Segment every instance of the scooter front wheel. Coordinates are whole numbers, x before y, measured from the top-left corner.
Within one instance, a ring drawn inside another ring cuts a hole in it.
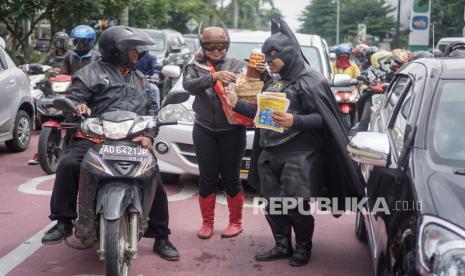
[[[43,127],[40,133],[38,144],[38,160],[42,170],[48,174],[52,174],[55,173],[58,166],[59,159],[62,151],[63,143],[63,139],[61,135],[61,130],[57,128],[53,127]]]
[[[129,225],[128,220],[126,214],[116,220],[105,220],[105,256],[106,276],[125,276],[129,275],[129,271],[130,259],[128,254],[127,254],[129,246]]]

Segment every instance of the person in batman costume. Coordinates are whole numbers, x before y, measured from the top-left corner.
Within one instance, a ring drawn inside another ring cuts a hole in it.
[[[319,73],[311,70],[295,36],[285,22],[281,18],[278,22],[272,20],[272,35],[265,41],[262,50],[272,73],[280,75],[280,81],[272,80],[265,85],[263,91],[284,92],[291,103],[287,113],[273,113],[273,122],[285,128],[283,133],[257,128],[255,135],[250,172],[248,180],[265,198],[286,200],[290,198],[297,199],[306,212],[300,212],[297,207],[280,214],[269,213],[270,205],[266,206],[266,217],[277,245],[270,250],[256,255],[256,261],[268,261],[281,258],[289,258],[289,264],[293,266],[303,266],[310,260],[314,225],[314,219],[309,210],[309,200],[314,197],[337,198],[339,206],[343,206],[345,197],[361,197],[363,193],[362,179],[359,169],[347,156],[346,149],[348,138],[341,120],[338,107],[327,80]],[[236,112],[253,118],[257,110],[256,106],[238,99],[234,91],[229,90],[229,99]],[[295,234],[295,250],[292,246],[291,233],[292,228]]]

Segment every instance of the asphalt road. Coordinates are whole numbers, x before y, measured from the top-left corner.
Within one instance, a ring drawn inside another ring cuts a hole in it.
[[[220,233],[227,225],[228,214],[224,199],[220,197],[217,203],[214,237],[209,240],[200,240],[195,235],[201,223],[195,179],[184,177],[178,184],[165,184],[169,196],[171,239],[181,253],[181,260],[176,262],[164,261],[152,252],[153,239],[142,239],[139,245],[139,255],[131,267],[131,275],[219,275],[223,276],[236,275],[372,275],[372,269],[367,245],[356,240],[354,233],[355,214],[346,214],[337,219],[328,214],[315,215],[316,229],[314,234],[312,258],[308,265],[298,268],[290,267],[285,260],[264,263],[255,261],[253,257],[256,252],[271,248],[274,244],[269,228],[263,216],[251,207],[245,207],[243,223],[244,232],[238,237],[231,239],[221,239]],[[46,176],[38,166],[27,166],[27,162],[36,150],[38,134],[35,134],[28,150],[22,153],[12,154],[0,143],[0,275],[104,275],[104,267],[97,257],[96,248],[80,251],[69,248],[65,244],[50,246],[41,246],[40,239],[42,234],[50,225],[48,218],[50,197],[54,176]],[[247,200],[251,204],[251,194]]]

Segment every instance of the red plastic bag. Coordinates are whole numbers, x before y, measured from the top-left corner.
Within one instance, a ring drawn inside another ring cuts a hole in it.
[[[241,125],[249,127],[254,126],[254,122],[252,118],[247,117],[232,110],[232,106],[228,102],[226,94],[222,82],[218,80],[213,87],[213,91],[217,94],[219,98],[225,115],[229,124],[234,125]],[[208,66],[209,66],[212,74],[216,72],[216,71],[212,64],[208,61]]]

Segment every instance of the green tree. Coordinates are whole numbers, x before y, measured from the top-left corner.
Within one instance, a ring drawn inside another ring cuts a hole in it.
[[[395,24],[394,18],[389,15],[395,9],[383,0],[341,0],[340,19],[340,37],[350,40],[357,34],[358,28],[358,24],[365,24],[367,27],[367,34],[383,38],[390,33]],[[301,27],[299,31],[305,33],[312,33],[317,34],[325,38],[331,44],[335,43],[336,31],[336,2],[333,0],[313,0],[305,9],[302,15],[299,19],[302,23]]]
[[[465,0],[457,0],[453,1],[447,0],[434,0],[431,4],[431,20],[435,25],[435,39],[434,44],[435,46],[440,38],[445,37],[463,37],[463,29],[465,26],[464,18],[464,14]],[[433,36],[430,36],[431,41]]]
[[[37,0],[33,1],[23,0],[4,0],[0,2],[0,22],[4,24],[6,29],[10,34],[9,39],[11,39],[11,48],[8,49],[13,58],[18,53],[22,53],[27,59],[31,52],[28,43],[29,38],[40,21],[44,19],[53,6],[55,1],[51,0]]]
[[[298,20],[302,22],[299,32],[311,34],[317,34],[323,37],[327,40],[329,44],[334,44],[336,35],[336,4],[334,1],[322,0],[313,0],[305,9],[303,13]]]
[[[392,29],[395,25],[395,20],[393,16],[389,14],[396,10],[395,8],[388,4],[383,0],[343,0],[341,3],[341,17],[340,21],[341,31],[341,35],[348,37],[350,39],[356,35],[358,30],[358,24],[365,24],[367,27],[367,34],[377,36],[381,39],[385,38],[388,34],[392,32]]]
[[[177,0],[138,0],[131,3],[129,13],[130,21],[130,26],[149,28],[169,28],[174,29],[183,33],[188,32],[188,30],[185,24],[190,18],[194,18],[198,21],[205,19],[212,15],[216,12],[215,8],[201,0],[193,0],[189,1]]]
[[[237,29],[262,30],[268,30],[270,25],[271,18],[277,18],[282,16],[280,10],[275,7],[273,1],[269,0],[266,1],[262,0],[236,0],[238,9],[237,12]],[[230,27],[236,27],[234,23],[235,12],[234,11],[234,2],[232,2],[221,11],[222,16],[221,17],[225,24]],[[268,8],[265,6],[267,5],[271,6]]]

